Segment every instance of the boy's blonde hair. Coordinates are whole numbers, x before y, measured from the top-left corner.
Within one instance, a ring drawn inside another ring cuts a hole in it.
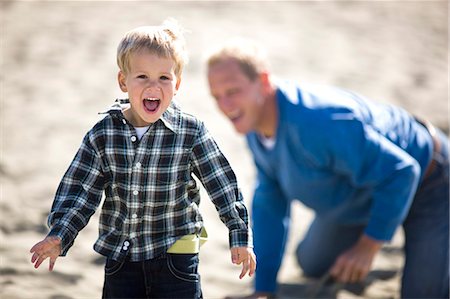
[[[266,53],[261,46],[252,41],[241,38],[233,38],[217,48],[212,50],[207,56],[207,66],[209,68],[215,64],[228,59],[233,59],[237,61],[244,74],[252,81],[256,79],[260,73],[268,71],[268,61]]]
[[[187,62],[188,58],[185,48],[184,30],[175,19],[169,18],[163,22],[161,26],[146,26],[138,27],[126,33],[120,42],[117,49],[117,63],[120,70],[126,74],[129,72],[129,65],[130,55],[143,50],[147,50],[161,57],[173,59],[175,63],[175,73],[178,79],[180,79],[184,66]]]

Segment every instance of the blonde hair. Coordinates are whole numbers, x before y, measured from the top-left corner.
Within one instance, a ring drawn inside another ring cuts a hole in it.
[[[223,44],[217,48],[212,50],[207,56],[207,66],[209,68],[215,64],[219,63],[228,59],[233,59],[237,61],[244,74],[252,81],[256,79],[260,73],[268,71],[268,61],[266,53],[261,46],[253,41],[241,38],[233,38]]]
[[[186,30],[180,26],[178,22],[173,18],[169,18],[163,22],[160,26],[146,26],[138,27],[126,33],[120,42],[117,49],[117,64],[121,71],[128,74],[129,70],[130,55],[143,50],[147,50],[161,57],[173,59],[175,63],[175,73],[178,79],[180,79],[184,67],[188,60],[187,52],[185,48],[185,43],[184,34]]]

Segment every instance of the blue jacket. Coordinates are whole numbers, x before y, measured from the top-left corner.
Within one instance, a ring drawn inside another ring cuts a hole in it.
[[[276,97],[279,115],[275,147],[269,150],[263,146],[257,133],[252,132],[247,135],[248,144],[253,154],[258,174],[258,179],[253,201],[265,202],[264,197],[274,196],[283,201],[297,199],[315,211],[319,217],[325,217],[337,223],[367,224],[366,235],[378,240],[390,240],[398,226],[406,216],[421,177],[432,156],[432,140],[425,128],[414,120],[409,113],[398,107],[373,102],[351,92],[331,87],[297,84],[285,81],[277,81],[277,90]]]

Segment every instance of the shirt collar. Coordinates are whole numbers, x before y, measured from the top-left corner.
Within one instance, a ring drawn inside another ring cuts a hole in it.
[[[180,109],[178,105],[175,100],[172,100],[171,104],[169,106],[166,111],[162,115],[160,120],[163,122],[166,127],[175,133],[179,133],[180,131]]]
[[[175,133],[179,133],[179,116],[180,110],[177,103],[173,100],[167,109],[162,115],[160,119],[157,122],[160,120],[166,127]],[[118,117],[124,119],[123,111],[130,107],[129,99],[116,99],[114,103],[107,111],[101,112],[98,114],[109,114],[112,116]]]

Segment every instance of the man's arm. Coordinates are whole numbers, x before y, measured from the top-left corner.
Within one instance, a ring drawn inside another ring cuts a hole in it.
[[[256,271],[255,282],[255,291],[274,294],[276,290],[277,275],[282,262],[288,235],[290,220],[290,201],[284,196],[275,180],[271,179],[257,164],[257,179],[252,206],[252,224],[254,236],[255,251],[258,261],[258,267]]]
[[[338,257],[330,270],[330,274],[340,281],[345,282],[354,282],[362,280],[366,277],[371,267],[374,257],[381,247],[383,243],[391,239],[396,229],[404,219],[408,211],[420,177],[420,167],[417,161],[406,152],[370,126],[361,122],[356,118],[349,118],[345,120],[337,120],[331,123],[327,132],[323,132],[325,142],[321,143],[321,149],[317,149],[316,152],[328,152],[331,169],[339,175],[347,176],[353,185],[357,187],[372,189],[372,201],[369,221],[364,233],[354,245]]]

